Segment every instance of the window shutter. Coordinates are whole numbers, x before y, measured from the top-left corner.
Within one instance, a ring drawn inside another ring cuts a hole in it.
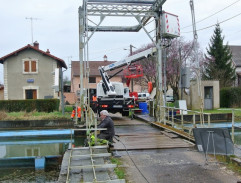
[[[25,61],[24,64],[24,72],[29,72],[29,61]]]
[[[31,61],[31,70],[32,72],[36,72],[37,71],[36,68],[36,61]]]

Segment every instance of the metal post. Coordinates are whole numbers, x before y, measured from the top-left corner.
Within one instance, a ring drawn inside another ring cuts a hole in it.
[[[183,109],[181,109],[181,124],[183,130],[184,121],[183,120]]]
[[[163,63],[164,71],[163,69],[164,75],[164,79],[163,77],[164,81],[164,100],[163,98],[164,102],[164,106],[166,106],[166,89],[167,91],[166,80],[167,80],[166,77],[166,71],[167,67],[166,69],[167,55],[167,48],[165,47],[163,51],[163,56],[164,60],[163,61],[164,65]]]
[[[97,131],[96,130],[94,131],[95,137],[95,144],[97,144]],[[97,129],[97,119],[95,117],[94,120],[95,129]]]
[[[195,119],[195,112],[193,115],[193,126],[195,129],[196,124]]]
[[[164,113],[163,117],[164,125],[166,125],[166,108],[167,107],[163,106],[160,108],[163,109]]]
[[[210,114],[208,114],[208,127],[210,127]]]
[[[172,108],[172,128],[174,125],[174,113],[173,115],[174,111],[174,108]]]
[[[158,54],[157,55],[157,65],[158,73],[158,77],[157,82],[158,80],[157,87],[157,109],[156,111],[157,115],[156,113],[157,121],[160,122],[161,120],[161,116],[163,116],[164,115],[162,109],[161,111],[161,106],[163,106],[163,101],[162,84],[162,56],[161,43],[161,39],[158,39],[157,50]]]
[[[232,140],[234,144],[234,109],[232,109]]]
[[[84,91],[83,82],[83,58],[84,58],[83,54],[84,44],[83,40],[84,34],[84,13],[83,8],[82,10],[80,6],[79,11],[79,53],[80,69],[80,99],[81,115],[82,116],[81,121],[85,120],[84,119],[84,112],[83,114],[84,108],[83,106],[84,102],[84,96],[83,96],[84,94],[83,89]],[[82,2],[85,3],[85,1]],[[84,4],[83,7],[85,7]]]
[[[63,87],[63,72],[65,71],[62,71],[62,66],[60,69],[61,84],[61,103],[62,115],[66,114],[65,113],[64,104],[64,100]]]

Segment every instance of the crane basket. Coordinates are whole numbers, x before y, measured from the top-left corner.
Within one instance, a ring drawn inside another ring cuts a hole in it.
[[[143,75],[143,69],[141,65],[140,65],[132,64],[134,65],[130,65],[125,69],[123,71],[124,77],[129,79],[134,78],[142,77]]]

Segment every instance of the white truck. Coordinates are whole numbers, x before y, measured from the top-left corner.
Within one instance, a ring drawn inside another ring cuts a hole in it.
[[[129,96],[129,88],[123,86],[123,83],[119,82],[112,82],[112,85],[115,91],[116,95],[108,96],[106,92],[104,91],[103,86],[103,82],[101,82],[97,84],[97,95],[98,111],[104,110],[105,109],[112,113],[116,113],[119,112],[123,115],[121,116],[128,116],[129,114],[129,109],[134,108],[134,99],[130,97]]]
[[[102,78],[101,82],[97,84],[97,108],[98,112],[105,109],[112,113],[120,112],[123,116],[128,116],[129,114],[129,109],[134,108],[135,104],[134,102],[134,98],[130,97],[129,94],[129,89],[128,87],[124,87],[123,83],[119,82],[111,82],[110,79],[117,74],[121,72],[125,68],[123,68],[112,76],[108,76],[107,72],[113,70],[120,68],[124,66],[129,66],[130,64],[150,55],[154,52],[153,48],[151,48],[144,51],[131,56],[126,58],[126,59],[104,66],[99,67],[100,74]]]

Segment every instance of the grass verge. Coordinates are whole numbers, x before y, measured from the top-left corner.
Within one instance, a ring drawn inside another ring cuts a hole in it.
[[[240,165],[239,165],[233,161],[232,162],[232,158],[236,158],[235,157],[234,155],[229,156],[217,155],[216,154],[216,159],[220,162],[221,162],[225,163],[227,168],[230,170],[231,170],[236,173],[240,175],[241,175],[241,170]]]
[[[117,166],[114,170],[119,180],[120,179],[125,179],[125,172],[124,168],[118,166],[122,165],[122,163],[119,159],[111,157],[113,158],[110,159],[113,164],[117,164]]]
[[[37,111],[29,112],[22,111],[20,112],[12,112],[8,113],[4,111],[0,111],[0,121],[7,121],[24,120],[57,120],[57,119],[61,120],[66,119],[70,119],[70,114],[68,113],[64,113],[66,114],[62,115],[62,112],[58,112],[58,111],[48,113],[42,112],[35,112]]]

